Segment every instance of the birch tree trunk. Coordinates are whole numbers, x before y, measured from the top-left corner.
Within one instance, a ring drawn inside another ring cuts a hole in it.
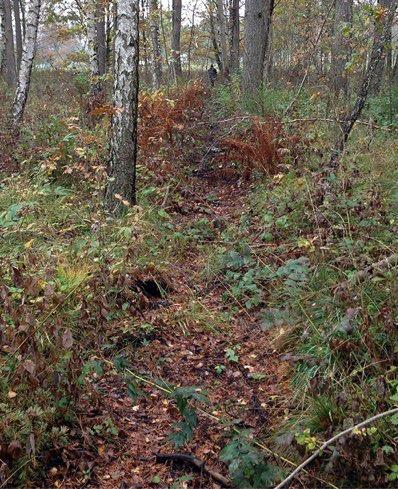
[[[343,120],[341,124],[341,136],[336,146],[332,152],[329,164],[329,169],[333,170],[337,168],[339,163],[340,157],[344,150],[351,131],[355,123],[359,117],[363,109],[367,99],[371,85],[373,81],[379,64],[383,58],[385,50],[386,43],[390,35],[393,22],[397,6],[397,0],[392,0],[386,16],[381,33],[379,30],[379,36],[375,37],[369,62],[362,82],[359,88],[355,104],[351,112]]]
[[[6,82],[10,87],[14,87],[16,84],[17,78],[15,58],[14,45],[14,39],[12,21],[11,4],[10,0],[2,0],[3,6],[3,14],[4,36],[4,53],[2,63],[2,73]]]
[[[90,99],[94,99],[101,91],[100,75],[100,71],[98,55],[98,40],[96,26],[96,13],[97,11],[96,0],[91,0],[87,7],[86,19],[87,25],[87,38],[90,62],[90,91],[89,95]]]
[[[217,20],[220,43],[221,51],[222,73],[223,71],[224,76],[228,75],[229,62],[229,58],[227,38],[227,34],[226,19],[224,9],[223,0],[216,0],[217,16]]]
[[[335,14],[333,30],[333,39],[331,53],[332,60],[331,73],[331,86],[336,97],[339,96],[342,91],[346,97],[348,91],[348,80],[345,71],[345,67],[350,58],[351,53],[350,40],[343,32],[344,26],[352,26],[353,4],[353,0],[335,0]]]
[[[153,66],[153,84],[156,89],[160,89],[162,82],[162,58],[160,42],[159,14],[158,1],[156,0],[150,0],[149,8],[150,24],[150,29],[152,46]]]
[[[252,96],[256,95],[263,84],[263,80],[264,64],[269,44],[269,35],[274,4],[274,0],[247,0],[245,10],[245,42],[243,62],[243,70],[242,87],[245,96]]]
[[[239,0],[230,0],[230,67],[229,67],[231,74],[239,72],[240,62],[240,27]]]
[[[16,60],[17,72],[19,69],[22,57],[22,45],[23,47],[22,32],[21,20],[19,0],[13,0],[14,20],[15,32],[16,54]]]
[[[14,134],[18,137],[28,96],[31,78],[31,72],[36,51],[37,37],[40,13],[41,0],[31,0],[29,6],[29,10],[26,17],[26,31],[18,80],[18,83],[12,108],[12,126]]]
[[[172,53],[173,75],[175,82],[180,78],[182,74],[181,57],[181,31],[182,9],[182,0],[172,0],[172,28],[171,49]]]
[[[108,182],[105,193],[105,205],[109,212],[115,215],[121,214],[126,205],[135,204],[136,200],[135,190],[137,146],[138,89],[139,81],[138,69],[139,63],[139,0],[119,0],[117,6],[114,57],[113,115],[111,125],[110,150],[108,165]]]

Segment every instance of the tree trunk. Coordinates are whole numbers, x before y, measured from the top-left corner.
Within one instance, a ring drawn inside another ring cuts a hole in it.
[[[190,79],[191,75],[191,61],[192,47],[194,38],[195,28],[195,19],[196,11],[198,0],[195,0],[195,2],[193,6],[191,22],[190,34],[189,41],[187,57],[188,65],[188,79]]]
[[[274,0],[247,0],[245,10],[245,44],[243,62],[243,74],[242,85],[244,96],[255,96],[263,84],[263,80],[264,64],[269,44],[269,35],[274,5]]]
[[[180,78],[182,74],[181,57],[181,31],[182,9],[182,0],[172,0],[172,30],[171,47],[172,53],[173,75],[175,82]]]
[[[3,75],[6,82],[10,87],[14,87],[16,85],[17,79],[14,46],[14,39],[12,21],[11,4],[10,0],[2,0],[3,4],[3,14],[4,36],[5,45],[4,48],[4,52],[1,69]]]
[[[392,47],[391,43],[392,39],[392,25],[387,34],[385,42],[385,47],[381,61],[378,65],[375,72],[373,81],[371,85],[371,92],[375,95],[379,94],[383,84],[383,78],[386,71],[386,65],[389,60],[391,64],[391,55]],[[384,15],[386,15],[394,0],[378,0],[378,4],[384,11]],[[378,21],[375,27],[375,40],[382,35],[383,28],[382,21]],[[387,68],[387,73],[391,74],[391,66]]]
[[[210,35],[212,43],[214,56],[218,67],[221,73],[223,68],[222,63],[221,53],[217,39],[215,27],[214,15],[213,8],[211,1],[208,4],[209,23],[210,27]]]
[[[16,136],[19,136],[19,134],[30,86],[32,66],[36,50],[37,37],[40,13],[41,0],[31,0],[29,6],[29,10],[27,14],[26,25],[26,32],[18,80],[17,88],[12,108],[12,123],[13,131]]]
[[[16,49],[16,60],[17,72],[19,69],[22,57],[22,46],[23,42],[22,37],[21,16],[20,15],[19,0],[13,0],[14,16],[15,35]]]
[[[4,6],[2,1],[0,1],[0,71],[2,71],[1,68],[3,64],[3,59],[5,48],[5,33],[4,12]]]
[[[101,91],[100,72],[98,52],[98,39],[96,25],[97,0],[91,0],[87,7],[87,11],[86,15],[87,19],[87,35],[88,47],[90,62],[90,91],[89,95],[90,99],[94,99]]]
[[[230,68],[231,75],[239,71],[240,63],[240,27],[239,0],[230,0]]]
[[[133,205],[136,201],[135,189],[137,146],[138,89],[139,81],[139,0],[118,0],[115,39],[113,103],[114,108],[111,125],[110,151],[108,165],[108,173],[109,179],[105,193],[105,203],[107,210],[116,215],[121,214],[126,205]]]
[[[367,100],[368,94],[379,64],[383,58],[386,43],[390,35],[397,5],[397,0],[392,0],[384,24],[382,31],[375,38],[373,45],[370,59],[362,82],[358,92],[356,101],[352,110],[343,120],[341,127],[341,137],[336,146],[332,152],[329,164],[329,168],[333,170],[337,168],[341,154],[343,153],[351,131],[355,123],[359,117]]]
[[[153,84],[156,89],[160,89],[162,82],[162,58],[160,42],[159,15],[158,0],[150,0],[149,6],[150,28],[152,46],[153,66]]]
[[[335,14],[333,32],[333,37],[331,53],[332,58],[331,73],[331,83],[336,99],[342,91],[346,97],[348,90],[348,80],[345,71],[345,67],[350,58],[351,53],[350,40],[343,32],[344,25],[352,26],[353,4],[353,0],[335,0]]]
[[[218,31],[219,35],[221,51],[221,55],[222,71],[224,76],[228,76],[229,60],[227,37],[226,17],[225,16],[223,0],[215,0],[216,2]]]
[[[96,0],[95,24],[96,36],[97,37],[96,44],[97,48],[98,68],[99,75],[102,76],[106,73],[107,46],[107,42],[105,24],[105,6],[103,0]]]

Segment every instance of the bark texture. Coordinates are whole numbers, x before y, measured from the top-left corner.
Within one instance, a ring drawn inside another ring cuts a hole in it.
[[[213,50],[214,58],[221,73],[222,71],[222,60],[221,53],[219,45],[217,38],[216,31],[215,22],[213,6],[211,0],[208,3],[209,24],[210,26],[210,34]]]
[[[105,24],[105,5],[103,0],[97,0],[96,4],[95,19],[96,40],[97,49],[98,67],[99,75],[102,76],[106,73],[107,47],[107,41]]]
[[[0,1],[0,68],[2,67],[5,45],[5,33],[4,14],[4,6],[2,1]]]
[[[13,0],[14,16],[15,35],[16,49],[16,56],[17,70],[19,69],[22,57],[23,42],[20,10],[19,0]]]
[[[3,14],[4,36],[4,53],[2,61],[1,71],[4,78],[6,82],[10,87],[14,87],[16,83],[17,79],[16,64],[15,60],[14,43],[14,39],[12,21],[12,15],[11,4],[10,0],[2,0],[3,6]]]
[[[274,5],[274,0],[247,0],[245,10],[245,42],[243,62],[243,71],[242,86],[244,94],[252,96],[257,94],[263,83],[264,64],[269,44],[269,35]]]
[[[117,5],[114,59],[113,113],[111,127],[110,151],[108,165],[108,173],[109,179],[105,194],[105,205],[112,214],[117,215],[121,213],[125,207],[123,201],[134,205],[136,200],[135,191],[136,160],[137,152],[138,87],[139,83],[138,71],[139,59],[139,0],[119,0]]]
[[[18,83],[12,107],[12,124],[15,135],[19,135],[20,126],[22,121],[30,86],[32,66],[36,50],[37,37],[41,4],[41,0],[31,0],[28,13],[26,17],[26,31],[20,68],[19,72]]]
[[[368,65],[362,82],[359,88],[355,104],[351,112],[343,120],[341,127],[341,136],[336,146],[332,152],[329,164],[329,168],[333,170],[337,168],[339,163],[340,157],[343,152],[351,131],[355,123],[359,117],[365,105],[371,85],[373,81],[379,64],[383,58],[385,51],[385,46],[390,34],[397,6],[397,0],[391,0],[391,4],[386,15],[382,30],[375,38],[372,49],[370,60]]]
[[[230,70],[231,74],[239,71],[240,63],[240,25],[239,4],[239,0],[230,0],[230,66]]]
[[[181,31],[182,9],[182,0],[173,0],[172,5],[172,33],[171,46],[172,54],[173,74],[175,81],[182,75],[181,56]]]
[[[149,8],[150,22],[150,28],[152,48],[153,70],[153,84],[156,89],[159,89],[162,83],[162,58],[160,40],[160,29],[159,25],[160,17],[159,13],[158,0],[150,0]]]
[[[97,7],[93,0],[91,1],[88,6],[86,15],[87,19],[87,36],[88,46],[90,61],[90,73],[91,77],[90,82],[90,98],[94,98],[97,94],[101,92],[100,73],[99,61],[98,52],[98,39],[96,25],[96,17]]]
[[[332,56],[331,79],[333,89],[335,96],[339,96],[342,91],[347,96],[348,88],[348,80],[345,71],[345,67],[350,58],[351,54],[350,39],[343,32],[345,26],[352,26],[353,0],[335,0],[335,14],[333,32],[333,38],[331,54]]]
[[[382,58],[376,69],[373,81],[371,86],[371,90],[373,94],[378,95],[383,85],[383,79],[386,72],[391,76],[392,69],[391,65],[392,43],[392,25],[386,34],[384,50]],[[384,16],[386,15],[394,0],[378,0],[378,6],[384,10]],[[377,38],[381,36],[383,30],[383,26],[382,22],[378,22],[375,27],[375,42],[377,42]]]

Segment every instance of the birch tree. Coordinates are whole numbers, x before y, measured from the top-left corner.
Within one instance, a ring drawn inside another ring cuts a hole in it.
[[[37,37],[41,4],[41,0],[31,0],[29,4],[29,10],[26,17],[26,30],[21,62],[18,79],[18,83],[12,107],[12,125],[15,135],[18,137],[27,100],[31,79],[31,73],[36,50]]]
[[[269,35],[274,5],[274,0],[247,0],[245,8],[245,35],[244,39],[245,45],[244,50],[242,87],[245,95],[252,96],[256,94],[263,83],[263,79],[264,65],[269,43]]]
[[[181,57],[181,32],[182,10],[182,0],[173,0],[172,5],[172,33],[171,40],[172,62],[174,80],[176,81],[180,78],[182,74]]]
[[[162,59],[160,41],[159,13],[158,0],[150,0],[149,6],[150,26],[151,40],[152,46],[153,68],[153,83],[155,88],[158,89],[160,88],[162,81]]]
[[[135,204],[136,200],[135,189],[137,146],[138,89],[139,81],[138,67],[139,63],[139,0],[119,0],[117,5],[114,56],[113,115],[111,125],[110,150],[108,165],[108,182],[105,193],[105,205],[109,212],[115,215],[121,214],[126,204]]]
[[[11,87],[15,86],[17,79],[14,46],[14,39],[12,21],[12,13],[10,0],[2,0],[3,16],[2,15],[4,30],[4,51],[1,69],[2,74],[7,84]]]
[[[95,17],[96,44],[97,49],[98,67],[99,75],[103,76],[106,72],[107,44],[105,23],[105,9],[104,0],[97,0],[96,4]]]
[[[90,62],[90,91],[89,96],[92,102],[101,91],[100,72],[98,53],[98,39],[96,25],[96,16],[97,8],[95,0],[90,0],[87,9],[86,17],[87,19],[87,38]]]

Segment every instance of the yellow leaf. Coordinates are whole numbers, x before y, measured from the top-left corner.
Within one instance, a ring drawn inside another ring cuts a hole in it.
[[[32,247],[33,241],[34,243],[34,238],[30,240],[24,244],[24,248],[27,249],[31,249]]]
[[[13,391],[9,391],[8,394],[9,399],[12,399],[16,397],[17,395],[17,393]]]

